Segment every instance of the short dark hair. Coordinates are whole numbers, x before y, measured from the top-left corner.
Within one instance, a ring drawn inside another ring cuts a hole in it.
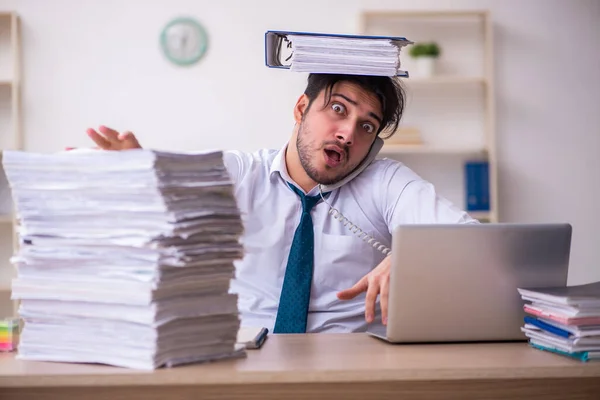
[[[348,75],[340,74],[319,74],[313,73],[308,75],[308,83],[304,93],[309,98],[309,103],[307,110],[322,90],[325,90],[325,98],[324,107],[328,104],[331,99],[332,91],[334,85],[339,82],[347,82],[356,84],[377,96],[382,106],[382,112],[383,116],[381,125],[377,134],[386,131],[386,135],[381,136],[384,138],[388,138],[392,136],[397,129],[405,107],[405,95],[404,90],[397,78],[382,76]]]

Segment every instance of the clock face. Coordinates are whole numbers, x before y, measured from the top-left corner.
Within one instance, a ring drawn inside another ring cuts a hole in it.
[[[177,18],[168,23],[163,30],[160,37],[161,47],[164,54],[169,60],[177,65],[185,66],[194,64],[200,60],[206,51],[208,43],[208,38],[204,29],[198,22],[191,18]]]

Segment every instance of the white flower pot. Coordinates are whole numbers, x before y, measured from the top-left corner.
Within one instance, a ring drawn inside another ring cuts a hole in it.
[[[422,56],[416,58],[415,61],[416,72],[415,75],[419,77],[424,78],[432,77],[436,73],[435,69],[437,58],[435,57]]]

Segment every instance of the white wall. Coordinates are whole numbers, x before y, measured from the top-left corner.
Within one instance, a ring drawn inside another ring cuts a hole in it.
[[[364,9],[490,9],[495,23],[495,43],[501,220],[534,222],[567,221],[574,226],[570,284],[600,280],[600,105],[600,3],[596,0],[512,0],[498,1],[306,0],[299,2],[264,0],[253,1],[161,0],[0,0],[0,10],[16,10],[22,18],[24,78],[23,108],[27,150],[50,151],[69,146],[89,146],[84,129],[101,124],[135,131],[145,146],[164,149],[233,148],[251,150],[261,147],[280,147],[287,139],[293,126],[292,107],[303,88],[305,76],[264,68],[263,35],[267,29],[307,30],[354,33],[358,28],[358,13]],[[157,44],[160,31],[170,18],[188,14],[200,20],[207,28],[211,40],[208,54],[197,66],[183,69],[171,66],[162,58]]]

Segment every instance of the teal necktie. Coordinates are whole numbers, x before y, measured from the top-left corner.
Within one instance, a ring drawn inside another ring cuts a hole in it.
[[[305,333],[306,329],[314,262],[314,235],[312,219],[310,213],[311,209],[319,202],[321,196],[307,196],[294,186],[288,183],[291,189],[300,197],[302,204],[302,213],[300,221],[295,233],[289,255],[280,298],[275,326],[274,333]]]

